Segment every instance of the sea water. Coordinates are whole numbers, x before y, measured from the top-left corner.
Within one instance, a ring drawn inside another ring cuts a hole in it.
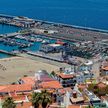
[[[4,14],[15,15],[26,16],[37,19],[50,21],[63,23],[75,25],[80,26],[89,27],[93,28],[104,29],[108,30],[108,0],[0,0],[0,13]]]

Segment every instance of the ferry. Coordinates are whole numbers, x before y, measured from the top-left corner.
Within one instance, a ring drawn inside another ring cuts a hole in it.
[[[25,39],[25,37],[20,35],[17,35],[16,38],[21,39]]]

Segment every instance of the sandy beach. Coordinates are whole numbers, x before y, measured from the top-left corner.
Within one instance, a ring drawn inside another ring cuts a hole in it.
[[[18,79],[24,76],[25,75],[31,75],[33,76],[35,72],[37,72],[39,70],[48,70],[46,71],[50,72],[54,70],[59,69],[59,66],[53,65],[49,63],[45,63],[40,61],[34,60],[24,57],[12,57],[10,58],[0,59],[0,84],[6,84],[11,83],[17,81],[17,79]]]

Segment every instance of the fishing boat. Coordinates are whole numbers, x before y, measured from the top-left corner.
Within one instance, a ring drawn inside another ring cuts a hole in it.
[[[36,38],[32,37],[29,39],[27,40],[31,42],[36,42],[38,40]]]
[[[46,39],[42,41],[42,44],[49,44],[50,43],[48,39],[47,41]]]
[[[62,41],[60,41],[62,40],[57,39],[56,44],[64,45],[66,43]]]
[[[38,42],[42,42],[44,40],[40,38],[36,38],[37,43]]]

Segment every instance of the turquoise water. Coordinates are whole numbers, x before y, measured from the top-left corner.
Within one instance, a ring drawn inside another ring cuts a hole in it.
[[[2,53],[0,53],[0,59],[3,58],[7,58],[12,56]]]
[[[20,30],[20,28],[13,26],[6,25],[4,24],[0,24],[0,34],[10,33],[15,32],[19,30]],[[11,46],[5,45],[2,43],[0,43],[0,50],[4,50],[8,51],[17,50],[18,47],[16,46]],[[10,55],[2,53],[0,53],[0,58],[12,57]]]
[[[19,30],[20,30],[20,28],[13,26],[6,25],[4,24],[0,24],[0,34],[10,33],[15,32]]]
[[[32,46],[24,49],[27,49],[25,50],[34,51],[32,52],[38,51],[41,47],[42,43],[40,42],[34,42]],[[37,36],[37,38],[40,38],[44,40],[49,40],[50,43],[55,43],[56,41],[56,39],[50,39],[46,37],[42,36]],[[27,42],[27,41],[19,39],[17,39],[18,41],[23,42]]]
[[[13,50],[17,50],[17,46],[12,46],[14,47],[6,45],[5,45],[2,43],[0,43],[0,50],[3,50],[11,52]],[[4,58],[11,57],[10,55],[4,53],[0,53],[0,58]]]
[[[0,13],[4,14],[15,15],[27,16],[32,18],[44,20],[50,21],[59,22],[76,25],[88,27],[98,28],[100,29],[104,29],[108,30],[108,0],[0,0]]]
[[[13,50],[17,50],[19,48],[17,46],[13,46],[5,45],[2,43],[0,43],[0,50],[3,50],[11,52]]]

